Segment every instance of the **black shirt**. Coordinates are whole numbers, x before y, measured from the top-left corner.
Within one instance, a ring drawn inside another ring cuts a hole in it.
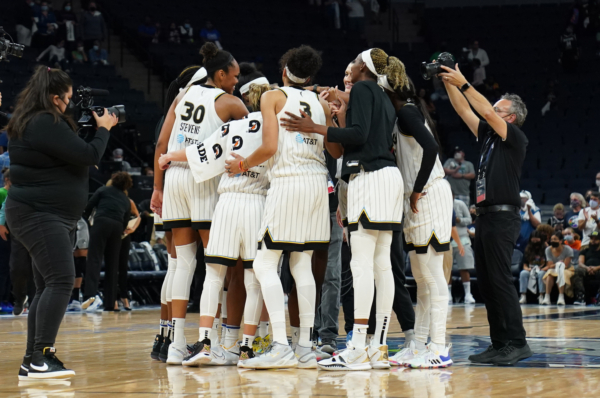
[[[489,124],[483,120],[479,122],[478,136],[482,143],[481,155],[477,179],[482,177],[482,163],[487,159],[487,166],[485,174],[486,186],[486,199],[476,205],[483,207],[497,205],[511,205],[521,208],[520,191],[520,181],[522,165],[525,158],[528,141],[524,133],[516,125],[507,123],[507,136],[505,141],[495,133]]]
[[[334,187],[337,187],[338,180],[335,176],[337,172],[337,159],[333,158],[326,150],[325,152],[326,163],[329,175],[331,177]],[[336,192],[328,194],[330,212],[336,212],[339,203],[338,198]]]
[[[66,218],[79,220],[87,203],[89,186],[88,167],[99,163],[104,152],[109,138],[109,132],[104,128],[99,129],[89,143],[80,138],[63,119],[56,123],[51,114],[41,114],[30,120],[20,139],[10,139],[9,146],[11,165],[11,179],[12,185],[8,196],[13,200],[29,205],[38,211],[52,213]]]
[[[96,191],[90,200],[84,211],[83,218],[87,220],[94,209],[96,209],[95,218],[109,218],[127,224],[131,207],[130,201],[123,191],[111,186],[103,186]]]
[[[596,266],[600,265],[600,250],[592,250],[591,247],[580,252],[580,255],[583,255],[585,259],[584,264],[587,266]]]
[[[346,116],[346,128],[329,127],[327,131],[327,138],[330,142],[341,143],[344,148],[344,157],[342,169],[342,178],[347,182],[351,174],[359,173],[362,167],[365,171],[376,171],[385,167],[396,167],[394,156],[392,152],[393,144],[392,134],[396,117],[394,107],[382,88],[373,81],[360,81],[354,85],[351,91]]]

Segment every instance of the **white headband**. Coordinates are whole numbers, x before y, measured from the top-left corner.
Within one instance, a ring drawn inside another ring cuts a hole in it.
[[[377,72],[374,64],[370,54],[372,50],[373,49],[368,49],[370,50],[366,50],[361,53],[361,57],[363,61],[367,66],[368,69],[374,74],[378,77],[381,75]]]
[[[186,88],[188,88],[193,84],[203,79],[207,76],[207,70],[203,67],[202,67],[198,69],[198,70],[193,76],[192,78],[186,86]]]
[[[270,84],[267,78],[263,77],[259,77],[247,83],[240,88],[240,93],[243,94],[247,93],[250,89],[250,86],[255,84],[259,85],[264,84]]]
[[[304,83],[309,79],[307,78],[302,78],[298,77],[291,73],[289,69],[286,64],[285,69],[286,73],[288,78],[292,81],[296,83]]]
[[[395,91],[389,83],[387,75],[382,75],[378,77],[378,85],[387,90],[391,92],[393,92]]]

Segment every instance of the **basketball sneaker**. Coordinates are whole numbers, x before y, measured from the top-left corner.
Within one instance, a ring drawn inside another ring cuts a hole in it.
[[[375,346],[369,345],[367,348],[367,354],[368,354],[372,370],[373,369],[389,369],[390,367],[389,359],[388,354],[388,345],[383,345]]]
[[[69,304],[67,308],[67,311],[70,312],[78,312],[82,311],[82,305],[80,301],[76,300],[72,300]]]
[[[81,307],[82,309],[88,312],[95,312],[100,310],[103,304],[103,302],[101,298],[97,295],[96,296],[85,301],[84,302]]]
[[[26,355],[23,357],[23,361],[20,367],[18,376],[19,380],[23,381],[24,380],[29,380],[28,374],[31,361],[32,357],[31,355]]]
[[[155,360],[159,360],[159,357],[164,340],[163,336],[159,334],[157,334],[155,338],[154,344],[151,353],[151,358]]]
[[[211,361],[206,365],[227,366],[235,366],[239,362],[240,356],[240,343],[236,342],[235,344],[228,348],[221,344],[216,346],[215,348],[211,349]]]
[[[212,359],[211,352],[211,343],[210,339],[204,339],[201,341],[199,341],[194,344],[190,353],[185,358],[182,363],[185,366],[194,366],[205,365],[209,363]]]
[[[545,305],[551,305],[551,301],[550,294],[546,294],[542,303],[540,304]]]
[[[45,347],[42,352],[35,351],[32,355],[31,361],[28,372],[28,377],[31,379],[63,379],[75,376],[75,371],[65,368],[63,363],[55,357],[56,349],[53,347]]]
[[[295,354],[289,345],[286,345],[275,342],[274,341],[264,353],[254,358],[243,361],[239,366],[243,368],[256,369],[267,369],[290,368],[296,368],[298,364],[298,360]]]
[[[24,312],[25,308],[25,304],[28,300],[28,296],[25,296],[24,299],[15,299],[15,303],[12,311],[13,315],[18,316],[22,314]]]
[[[390,364],[396,366],[405,366],[407,361],[412,360],[418,353],[417,347],[415,341],[411,340],[409,343],[399,347],[400,349],[396,354],[389,359]]]
[[[297,358],[298,362],[297,368],[304,369],[317,369],[317,358],[315,353],[312,347],[306,347],[297,345],[294,351]]]
[[[314,352],[316,356],[317,361],[320,361],[324,359],[328,359],[332,357],[334,355],[327,352],[323,351],[323,347],[315,347]]]
[[[471,293],[465,295],[464,302],[466,304],[475,304],[476,302],[476,301],[472,295]]]
[[[240,350],[239,361],[238,359],[237,367],[242,367],[242,364],[247,360],[251,359],[255,357],[255,353],[253,349],[251,347],[247,346],[241,346]]]
[[[171,342],[170,338],[168,337],[164,337],[161,347],[159,355],[159,360],[163,362],[166,362],[168,357],[168,352]]]
[[[434,343],[430,343],[427,347],[427,349],[418,354],[411,360],[406,362],[408,367],[415,369],[433,369],[449,367],[453,363],[449,355],[449,351],[451,347],[451,343],[448,347],[439,346]]]
[[[337,370],[358,371],[371,370],[371,365],[369,357],[367,353],[367,348],[363,349],[359,349],[355,348],[350,345],[346,349],[339,352],[339,354],[328,359],[318,362],[319,369],[326,370]]]
[[[262,354],[263,352],[263,340],[260,336],[256,336],[252,344],[252,346],[254,353],[258,354]]]
[[[168,355],[166,361],[167,364],[174,365],[181,365],[184,360],[190,353],[186,344],[184,343],[180,344],[173,342],[168,346]]]

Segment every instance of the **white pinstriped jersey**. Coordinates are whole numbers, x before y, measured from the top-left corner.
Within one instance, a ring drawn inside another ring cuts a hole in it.
[[[398,128],[396,123],[393,131],[396,153],[396,162],[401,172],[404,183],[404,196],[412,194],[415,181],[419,172],[423,154],[423,149],[412,136],[406,135]],[[443,179],[445,176],[444,170],[438,155],[431,173],[424,187],[425,191],[436,179]],[[431,130],[426,121],[425,126],[431,134]]]
[[[313,133],[302,133],[286,131],[281,125],[279,129],[278,148],[276,154],[269,160],[268,165],[269,169],[268,174],[270,180],[279,177],[303,176],[319,174],[326,175],[327,171],[324,150],[323,136]],[[277,115],[279,124],[282,118],[288,118],[287,112],[300,116],[300,109],[310,115],[315,124],[326,125],[325,113],[317,95],[307,90],[290,87],[283,87],[279,90],[284,92],[287,98],[285,106]]]
[[[215,105],[215,100],[226,92],[221,89],[197,85],[192,85],[175,108],[176,119],[169,139],[168,148],[168,152],[172,152],[183,149],[191,145],[196,145],[212,134],[218,128],[225,123],[219,117],[216,112]],[[172,162],[171,167],[189,167],[186,162]]]

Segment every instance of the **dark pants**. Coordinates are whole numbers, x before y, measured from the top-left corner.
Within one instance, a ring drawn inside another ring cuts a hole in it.
[[[340,297],[345,323],[344,328],[347,334],[348,333],[353,330],[354,320],[354,302],[353,279],[350,265],[351,257],[351,252],[349,246],[346,242],[343,242],[342,247],[342,265],[341,278]]]
[[[119,298],[123,299],[128,297],[128,266],[129,254],[132,240],[131,235],[129,235],[121,240],[121,245],[119,254],[118,273],[118,288]]]
[[[201,296],[203,289],[204,282],[206,274],[206,267],[204,257],[204,251],[201,245],[198,248],[196,257],[197,265],[194,274],[194,288],[191,294],[191,299],[194,305],[199,305]]]
[[[113,309],[115,304],[118,273],[119,255],[121,244],[121,239],[124,229],[123,223],[124,222],[102,217],[95,219],[90,231],[90,240],[88,256],[87,272],[85,276],[84,295],[84,301],[98,294],[102,259],[104,258],[105,267],[104,290],[104,305],[105,309]]]
[[[10,267],[10,273],[12,284],[12,291],[15,301],[23,301],[27,295],[30,303],[33,301],[36,290],[33,275],[33,266],[31,257],[28,251],[14,235],[10,237],[11,248]]]
[[[10,299],[10,286],[11,282],[10,273],[10,265],[11,247],[9,239],[6,241],[0,238],[0,302],[8,302]]]
[[[523,325],[521,309],[519,303],[519,298],[513,282],[513,276],[511,270],[511,260],[516,241],[520,232],[520,216],[515,213],[501,211],[478,216],[476,221],[475,256],[475,263],[477,275],[478,289],[484,300],[487,311],[491,340],[496,350],[510,343],[517,347],[523,347],[526,343],[526,335]]]
[[[73,256],[73,246],[76,230],[77,219],[69,220],[54,214],[37,211],[29,206],[15,201],[8,197],[6,207],[6,217],[12,233],[23,245],[30,254],[34,264],[33,273],[36,286],[36,293],[33,301],[29,309],[28,322],[27,349],[26,353],[31,355],[33,351],[41,351],[46,347],[53,347],[56,337],[70,298],[75,276]]]
[[[589,280],[600,280],[600,273],[589,274],[587,270],[581,267],[577,267],[574,274],[571,278],[571,285],[573,288],[574,297],[578,299],[582,296],[585,300],[585,286],[584,281]]]

